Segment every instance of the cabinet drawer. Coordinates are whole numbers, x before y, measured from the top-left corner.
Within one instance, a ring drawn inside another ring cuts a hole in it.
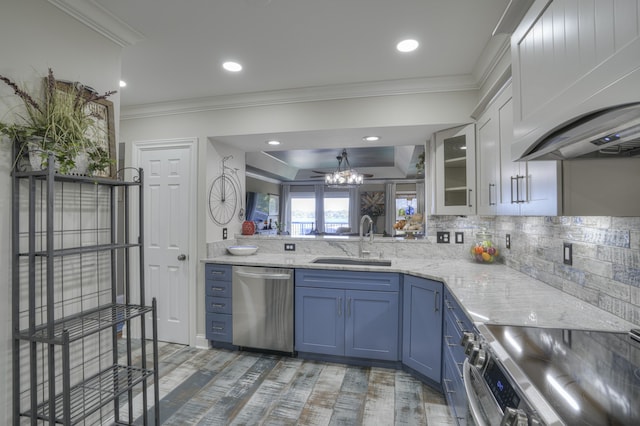
[[[457,327],[461,336],[464,331],[473,331],[472,323],[462,308],[450,293],[450,292],[446,290],[444,300],[444,309],[445,315],[453,315],[453,320]]]
[[[223,297],[227,298],[231,297],[232,291],[232,286],[230,281],[224,281],[206,280],[205,287],[206,296]]]
[[[445,393],[446,399],[453,416],[457,420],[457,424],[462,425],[466,425],[466,414],[468,410],[468,404],[463,379],[452,364],[451,359],[445,358],[443,378],[443,388]]]
[[[462,373],[461,365],[464,361],[465,358],[464,347],[460,345],[461,339],[460,335],[457,332],[457,326],[451,322],[451,316],[445,316],[445,319],[443,329],[443,340],[444,344],[458,368],[460,373]],[[446,351],[442,352],[446,354]]]
[[[231,281],[232,275],[232,269],[231,265],[205,264],[205,280],[227,281]]]
[[[217,297],[211,296],[206,296],[206,312],[214,313],[227,314],[232,314],[232,299],[230,298]]]
[[[350,271],[326,270],[296,269],[295,274],[295,285],[298,287],[314,287],[356,290],[391,291],[399,291],[399,283],[400,275],[396,273]]]
[[[217,314],[208,312],[206,315],[206,335],[207,339],[222,342],[232,343],[232,316],[228,314]]]

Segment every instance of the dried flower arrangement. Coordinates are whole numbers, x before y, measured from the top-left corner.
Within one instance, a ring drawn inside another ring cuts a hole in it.
[[[15,113],[11,124],[0,122],[0,133],[9,137],[16,146],[16,165],[29,153],[33,164],[39,161],[45,168],[49,153],[54,155],[56,164],[60,173],[69,173],[74,171],[81,156],[88,156],[88,173],[98,173],[108,168],[112,162],[108,151],[97,142],[104,138],[100,133],[104,132],[104,126],[100,123],[106,119],[88,105],[104,99],[117,92],[110,91],[100,95],[77,83],[70,84],[58,81],[54,76],[53,72],[50,68],[43,87],[37,96],[32,95],[5,76],[0,75],[0,80],[10,87],[22,102],[23,113]]]

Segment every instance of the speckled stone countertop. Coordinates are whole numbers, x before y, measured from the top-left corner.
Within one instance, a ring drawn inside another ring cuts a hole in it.
[[[444,282],[466,311],[472,320],[489,324],[498,324],[614,331],[626,331],[637,326],[620,318],[515,270],[500,264],[477,264],[467,259],[406,259],[392,258],[392,266],[376,266],[328,264],[316,264],[310,262],[321,255],[298,254],[294,255],[281,254],[266,254],[260,253],[248,256],[224,255],[205,259],[201,262],[223,264],[291,268],[306,268],[336,270],[347,270],[403,273]]]

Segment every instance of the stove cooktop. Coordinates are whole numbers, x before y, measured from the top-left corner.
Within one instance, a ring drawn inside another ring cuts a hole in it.
[[[495,338],[557,413],[569,425],[640,425],[640,344],[627,333],[541,328],[513,326],[485,325]]]

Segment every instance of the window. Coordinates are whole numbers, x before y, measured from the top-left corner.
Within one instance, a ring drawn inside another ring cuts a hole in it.
[[[350,201],[348,192],[331,192],[329,193],[325,193],[324,202],[324,233],[349,232],[349,207]]]
[[[292,236],[308,235],[318,233],[343,233],[350,232],[350,192],[345,190],[333,191],[320,190],[315,192],[313,187],[307,186],[299,186],[296,188],[292,187],[289,195],[290,205],[290,231]]]
[[[395,208],[396,220],[406,219],[404,218],[417,212],[418,212],[417,200],[415,191],[411,192],[410,191],[404,192],[396,192],[395,204],[396,210]]]
[[[291,236],[312,234],[315,230],[316,218],[316,206],[315,193],[291,193],[290,197],[291,207]]]

